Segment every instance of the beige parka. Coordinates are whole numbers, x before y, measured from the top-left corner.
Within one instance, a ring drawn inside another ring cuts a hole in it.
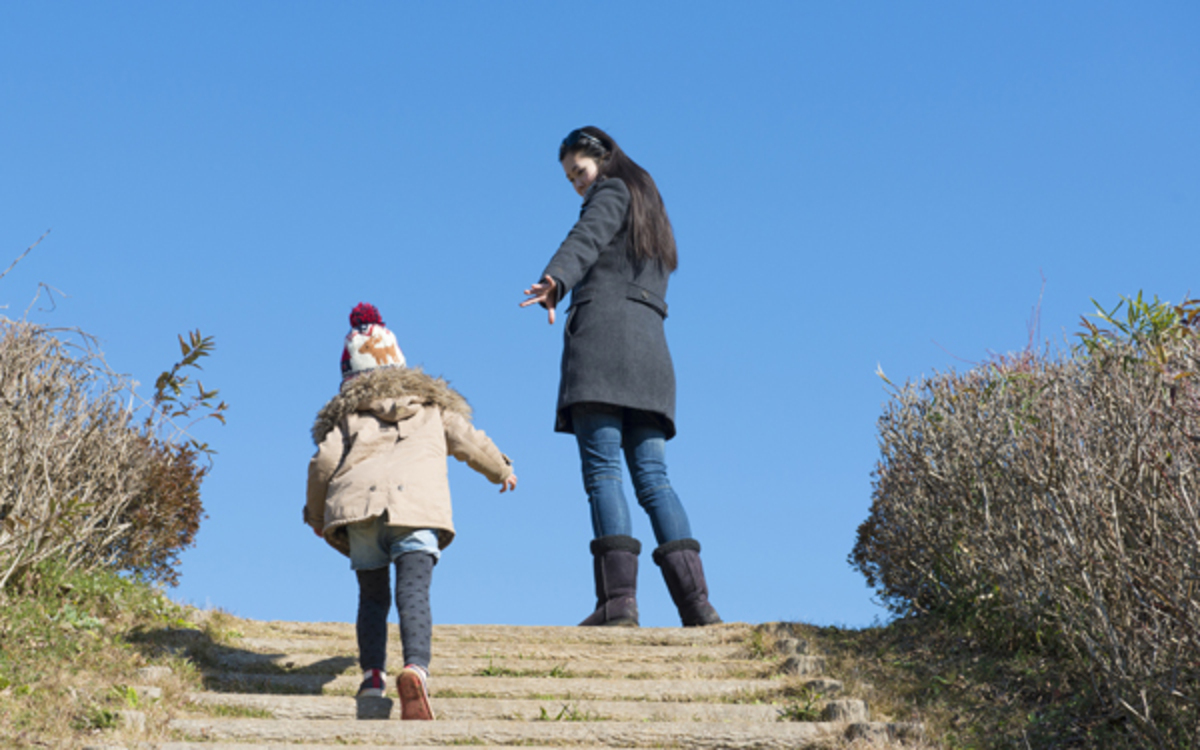
[[[320,410],[311,433],[318,450],[309,463],[304,521],[318,531],[332,547],[346,555],[350,554],[345,525],[382,515],[386,510],[389,525],[438,530],[441,549],[453,541],[454,532],[446,459],[451,454],[496,484],[502,484],[512,473],[511,462],[484,433],[471,425],[471,410],[465,399],[440,378],[430,377],[417,368],[391,368],[370,370],[342,383],[341,391]]]

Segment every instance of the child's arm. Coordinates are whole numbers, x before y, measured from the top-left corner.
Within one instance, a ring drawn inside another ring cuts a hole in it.
[[[448,452],[457,459],[466,463],[493,483],[502,485],[502,490],[515,489],[516,483],[511,460],[497,448],[493,442],[482,430],[478,430],[462,415],[452,411],[444,411],[443,416]]]
[[[340,430],[334,429],[327,435],[310,461],[308,469],[307,497],[303,520],[319,535],[323,533],[326,496],[329,483],[340,461],[342,449],[342,439]]]

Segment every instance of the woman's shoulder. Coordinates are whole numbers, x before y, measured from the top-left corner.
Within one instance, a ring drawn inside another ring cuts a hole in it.
[[[596,199],[614,199],[627,201],[630,195],[630,191],[624,180],[618,177],[610,177],[595,181],[589,189],[584,202],[589,203]]]

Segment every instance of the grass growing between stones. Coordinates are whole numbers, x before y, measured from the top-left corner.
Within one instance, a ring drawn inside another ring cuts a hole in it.
[[[138,637],[143,632],[168,630],[199,630],[198,613],[171,603],[157,589],[107,573],[64,574],[47,564],[10,583],[0,597],[0,717],[0,746],[7,748],[73,748],[123,736],[135,712],[145,717],[145,731],[138,736],[143,742],[163,736],[169,709],[182,705],[186,691],[199,682],[194,669],[175,654]],[[161,697],[146,699],[136,688],[149,682],[138,670],[155,664],[171,668],[152,680],[161,690]]]
[[[539,721],[559,722],[562,721],[573,722],[596,721],[604,721],[608,719],[595,712],[589,711],[581,711],[576,707],[569,704],[564,704],[561,709],[557,712],[548,711],[544,706],[539,708],[541,714],[534,720]]]

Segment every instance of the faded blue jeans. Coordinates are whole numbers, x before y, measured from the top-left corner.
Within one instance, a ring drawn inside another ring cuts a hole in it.
[[[639,505],[647,512],[658,546],[680,539],[692,538],[687,514],[668,480],[665,459],[665,435],[652,416],[644,412],[605,404],[586,403],[573,405],[571,415],[581,457],[584,484],[590,506],[594,536],[632,535],[631,517],[622,486],[621,456],[623,451],[629,469]]]

